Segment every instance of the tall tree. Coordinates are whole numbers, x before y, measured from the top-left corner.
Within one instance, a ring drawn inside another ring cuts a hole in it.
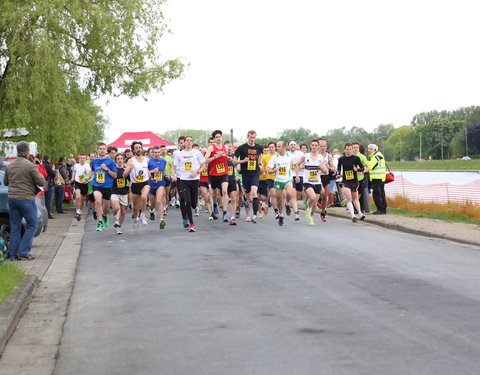
[[[83,1],[39,0],[3,0],[0,5],[0,128],[26,127],[33,136],[39,137],[40,150],[45,151],[54,146],[58,149],[66,148],[65,142],[75,149],[81,143],[79,134],[87,127],[94,128],[100,126],[95,121],[95,116],[88,116],[88,110],[94,104],[90,95],[112,94],[117,95],[124,94],[131,97],[144,95],[153,90],[159,90],[170,81],[181,76],[185,66],[177,59],[160,61],[157,44],[166,29],[161,10],[162,0],[139,0],[119,1],[105,0]],[[82,96],[81,102],[90,101],[89,106],[74,103]]]

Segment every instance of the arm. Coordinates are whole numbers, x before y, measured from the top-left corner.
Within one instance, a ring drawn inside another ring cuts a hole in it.
[[[298,182],[300,181],[299,174],[300,166],[305,160],[305,156],[304,154],[295,165],[295,168],[296,182]]]
[[[327,168],[334,173],[336,172],[336,169],[334,164],[332,155],[330,154],[328,154],[329,160],[328,162],[329,168]],[[328,173],[328,169],[327,171],[326,173]]]

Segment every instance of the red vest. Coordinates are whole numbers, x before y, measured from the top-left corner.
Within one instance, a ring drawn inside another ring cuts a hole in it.
[[[223,152],[223,156],[221,156],[214,160],[209,163],[209,176],[219,176],[228,174],[227,153],[225,146],[223,144],[219,150],[214,143],[213,146],[213,153],[209,157],[213,157],[218,154]]]

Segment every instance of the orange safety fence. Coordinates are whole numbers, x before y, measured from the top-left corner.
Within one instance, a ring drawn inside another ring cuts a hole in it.
[[[395,172],[395,181],[385,185],[385,192],[389,207],[402,208],[410,210],[415,210],[441,212],[447,212],[467,215],[473,218],[480,218],[480,179],[461,185],[455,184],[448,182],[423,185],[414,183],[410,181],[400,172]]]

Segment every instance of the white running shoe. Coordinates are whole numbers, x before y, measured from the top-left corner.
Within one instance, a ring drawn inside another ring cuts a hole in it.
[[[251,222],[251,219],[248,215],[245,220],[247,222]]]
[[[140,219],[143,225],[146,226],[148,225],[148,222],[146,218],[144,217],[146,216],[141,216],[141,217]]]
[[[133,226],[134,232],[137,232],[139,228],[139,219],[137,218],[135,218],[133,222]]]
[[[199,209],[197,208],[195,208],[195,213],[194,214],[195,216],[199,216]]]

